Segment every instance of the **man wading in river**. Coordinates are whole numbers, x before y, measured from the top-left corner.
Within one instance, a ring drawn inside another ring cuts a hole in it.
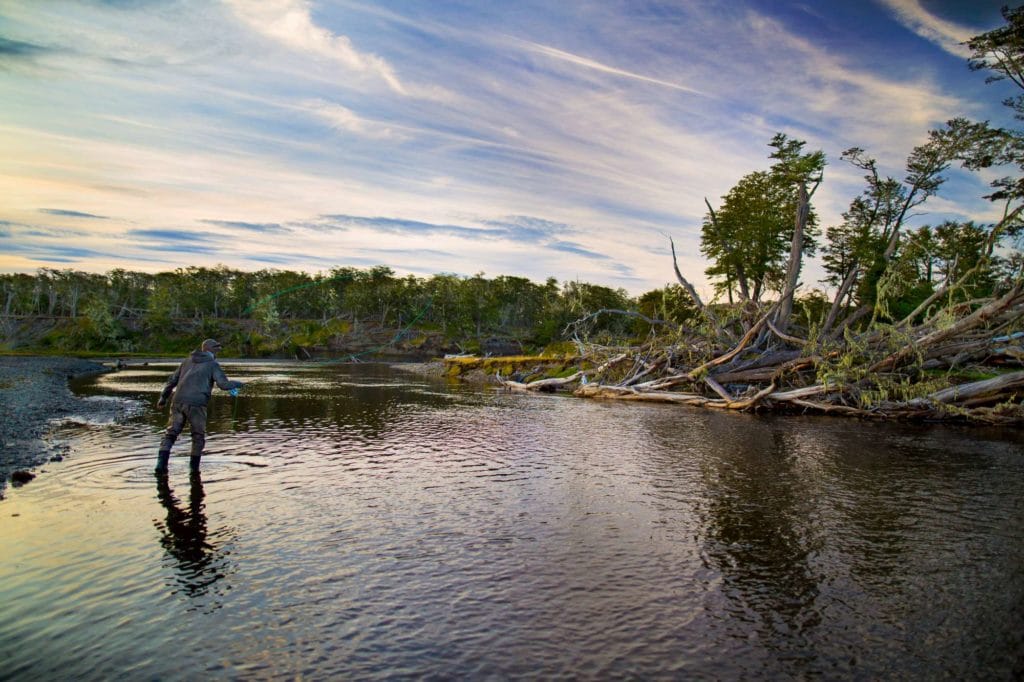
[[[169,422],[159,448],[156,470],[158,475],[167,473],[171,448],[184,427],[185,421],[189,423],[191,435],[191,447],[190,468],[191,472],[198,472],[205,439],[207,416],[207,406],[214,383],[224,391],[233,391],[242,387],[242,382],[228,380],[214,356],[223,346],[213,339],[205,339],[199,350],[195,351],[180,365],[167,382],[157,402],[158,409],[164,407],[172,394]]]

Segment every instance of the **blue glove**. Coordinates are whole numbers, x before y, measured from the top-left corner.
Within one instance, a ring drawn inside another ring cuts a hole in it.
[[[237,388],[233,388],[229,390],[229,394],[233,397],[237,397],[239,393],[239,389]]]

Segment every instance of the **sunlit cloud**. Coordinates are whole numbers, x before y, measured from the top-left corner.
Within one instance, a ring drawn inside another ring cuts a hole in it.
[[[973,36],[975,31],[938,17],[926,9],[919,0],[881,0],[893,13],[899,22],[911,31],[956,57],[967,58],[971,52],[963,43]]]
[[[281,234],[291,232],[291,229],[278,223],[257,223],[241,221],[214,220],[212,219],[203,219],[198,222],[229,229],[261,233]]]
[[[333,60],[353,73],[381,79],[396,93],[407,94],[407,90],[397,76],[393,67],[384,59],[376,55],[357,50],[348,36],[335,33],[316,24],[312,18],[309,1],[303,0],[226,0],[240,19],[256,31],[283,44],[292,49]]]
[[[107,220],[107,217],[79,211],[60,209],[41,208],[39,212],[51,215],[64,217]]]
[[[335,129],[340,130],[371,139],[397,139],[406,136],[388,125],[361,117],[347,107],[322,100],[307,100],[302,103],[302,107]]]
[[[627,78],[694,94],[704,94],[700,90],[684,85],[636,73],[604,64],[598,61],[557,49],[553,47],[525,41],[518,41],[522,46],[531,51],[551,58],[560,60],[589,69],[616,76]]]
[[[973,103],[945,91],[927,76],[913,80],[899,79],[888,73],[874,71],[850,63],[849,59],[832,54],[820,43],[798,34],[775,19],[750,12],[747,17],[747,24],[762,46],[766,57],[761,66],[765,73],[794,74],[780,83],[776,96],[768,100],[781,109],[788,103],[799,118],[808,129],[815,125],[843,131],[843,146],[862,146],[879,155],[888,154],[891,150],[904,157],[909,151],[907,141],[923,140],[929,127],[939,125],[955,115],[973,109]],[[767,79],[765,83],[776,83],[776,79]]]
[[[572,242],[557,241],[547,244],[547,247],[559,251],[576,254],[588,258],[602,260],[611,260],[610,256],[592,251],[584,248],[580,245]]]

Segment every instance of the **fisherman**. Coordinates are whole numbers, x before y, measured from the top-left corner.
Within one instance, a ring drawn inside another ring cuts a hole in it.
[[[200,349],[194,352],[179,366],[166,383],[157,402],[158,409],[164,407],[170,398],[171,405],[169,421],[159,448],[156,470],[157,475],[167,474],[171,448],[188,420],[191,434],[191,447],[190,468],[191,472],[198,472],[202,453],[204,447],[207,418],[207,406],[214,383],[220,388],[235,395],[242,386],[242,382],[228,380],[214,356],[223,346],[214,339],[207,339],[202,342]]]

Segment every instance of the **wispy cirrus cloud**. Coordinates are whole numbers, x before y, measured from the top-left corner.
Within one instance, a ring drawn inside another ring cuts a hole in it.
[[[384,59],[371,53],[358,50],[349,37],[335,33],[315,23],[310,10],[310,3],[304,0],[227,0],[228,5],[235,11],[236,15],[252,29],[294,50],[330,59],[348,69],[351,73],[369,78],[382,80],[390,89],[399,94],[406,95],[408,91],[396,74],[393,66]]]
[[[512,244],[536,247],[562,253],[567,253],[594,260],[605,261],[611,260],[611,256],[596,251],[578,243],[564,240],[558,237],[579,232],[567,224],[529,216],[514,215],[498,219],[480,221],[480,226],[442,224],[388,217],[368,217],[338,214],[321,216],[328,224],[351,228],[362,228],[378,232],[407,235],[414,237],[446,236],[475,241],[504,241]],[[435,255],[449,255],[445,252],[437,251]],[[380,252],[386,252],[386,249],[371,249]]]
[[[699,95],[705,95],[701,90],[681,84],[637,73],[605,64],[599,61],[575,54],[549,46],[523,40],[515,40],[519,45],[532,52],[606,74],[639,81]]]
[[[309,267],[310,263],[322,268],[330,268],[338,265],[337,261],[327,257],[303,252],[280,254],[258,253],[247,254],[247,260],[258,263],[266,263],[271,265]],[[360,265],[376,265],[380,262],[367,259],[358,259]]]
[[[77,218],[106,220],[110,219],[106,216],[98,215],[79,211],[62,209],[42,208],[38,212],[55,216]]]
[[[557,235],[576,232],[567,224],[526,216],[510,216],[500,219],[480,221],[480,226],[432,223],[421,221],[389,217],[371,217],[340,214],[320,215],[321,226],[349,228],[358,227],[393,234],[405,234],[418,236],[447,235],[470,240],[504,240],[521,243],[543,245],[557,243],[551,240]]]
[[[132,229],[127,232],[127,236],[134,239],[177,244],[188,244],[198,242],[206,244],[210,244],[224,240],[224,236],[216,233],[190,230],[162,229]]]
[[[976,31],[941,18],[932,13],[918,0],[879,0],[891,10],[898,21],[908,29],[926,40],[933,43],[950,54],[962,58],[967,58],[971,51],[962,43],[972,37]]]
[[[233,230],[238,230],[268,234],[282,234],[292,232],[291,228],[284,226],[279,223],[261,223],[241,221],[218,220],[212,219],[202,219],[198,222],[215,226]]]
[[[389,125],[362,117],[347,107],[320,99],[302,101],[302,108],[328,124],[332,128],[349,132],[362,137],[380,140],[405,138],[408,136]]]
[[[554,241],[545,246],[554,250],[583,256],[587,258],[601,260],[611,260],[610,256],[586,249],[580,245],[572,242]]]
[[[107,258],[111,255],[93,248],[45,243],[12,243],[4,245],[6,251],[44,262],[67,263],[73,263],[101,258]]]
[[[331,229],[366,228],[376,232],[395,234],[407,234],[420,236],[441,235],[450,235],[470,239],[477,239],[485,237],[484,230],[480,229],[449,224],[438,224],[414,220],[378,216],[374,217],[338,214],[321,215],[318,224],[321,229]]]
[[[410,257],[420,257],[427,256],[435,258],[450,259],[456,259],[459,255],[454,252],[444,251],[433,249],[415,249],[393,248],[373,248],[371,249],[363,249],[363,253],[376,253],[388,256],[398,256],[403,258]]]
[[[58,239],[79,238],[89,237],[93,235],[89,230],[45,227],[33,227],[27,227],[19,231],[19,234],[29,237],[37,237]]]
[[[517,241],[538,242],[552,238],[557,235],[568,234],[576,231],[566,223],[558,222],[536,217],[521,215],[512,215],[496,220],[484,220],[482,224],[507,238]]]
[[[54,52],[53,48],[30,42],[7,39],[0,35],[0,68],[17,64],[31,62],[40,57]]]

